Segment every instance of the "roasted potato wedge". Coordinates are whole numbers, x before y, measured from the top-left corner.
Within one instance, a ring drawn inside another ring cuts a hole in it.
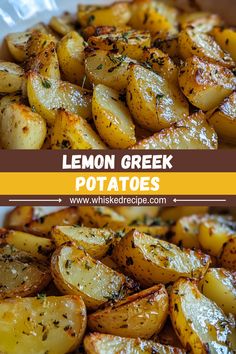
[[[125,149],[135,144],[136,140],[135,135],[135,128],[129,111],[124,103],[121,99],[119,93],[113,89],[100,84],[95,87],[93,92],[92,107],[92,111],[94,122],[99,133],[103,140],[112,148],[118,148]]]
[[[30,38],[32,34],[30,31],[26,31],[28,32],[22,32],[10,33],[10,34],[6,36],[6,42],[9,50],[14,59],[18,62],[23,62],[27,57],[27,43]]]
[[[200,289],[203,294],[211,300],[213,301],[227,314],[232,313],[230,314],[236,315],[236,279],[234,275],[229,271],[222,268],[210,268],[205,275],[203,279],[200,283]]]
[[[154,150],[163,149],[218,149],[218,138],[214,128],[209,125],[203,112],[199,112],[192,115],[186,119],[184,119],[176,123],[169,128],[164,129],[157,133],[140,141],[131,148],[133,149],[152,149]]]
[[[88,78],[94,85],[101,84],[107,86],[119,91],[124,90],[127,86],[128,82],[129,68],[130,63],[133,63],[132,59],[120,54],[102,50],[99,50],[86,51],[85,67],[85,71]]]
[[[34,216],[34,208],[31,206],[18,206],[8,213],[6,219],[5,223],[5,227],[15,229],[22,229],[24,226],[25,225],[32,221],[32,220]]]
[[[210,123],[214,128],[220,138],[224,141],[230,143],[235,143],[236,139],[236,91],[234,91],[231,95],[225,98],[225,99],[218,108],[214,112],[212,116],[208,119]]]
[[[78,209],[80,219],[80,223],[85,226],[89,227],[102,228],[108,228],[115,229],[122,228],[126,223],[124,216],[121,215],[111,208],[102,206],[100,207],[88,207],[84,206]]]
[[[229,68],[234,68],[235,64],[233,60],[228,53],[224,52],[214,39],[213,37],[205,33],[203,33],[191,28],[186,28],[181,31],[178,38],[180,54],[184,60],[195,55],[207,61],[215,63]]]
[[[18,65],[14,63],[8,62],[0,61],[0,93],[13,93],[22,89],[23,84],[24,80],[24,72],[22,68]]]
[[[81,26],[85,27],[89,25],[98,26],[125,26],[130,19],[131,15],[128,3],[123,2],[119,2],[106,7],[79,5],[77,15],[78,20]]]
[[[160,38],[165,38],[169,34],[173,34],[177,32],[177,19],[178,11],[173,7],[167,5],[163,2],[149,1],[142,0],[144,1],[134,1],[131,5],[131,11],[132,15],[129,24],[133,27],[137,29],[141,29],[150,31],[154,35],[158,36]]]
[[[87,354],[105,354],[109,352],[109,354],[116,354],[120,353],[133,354],[153,353],[166,354],[178,354],[185,353],[185,351],[178,348],[163,345],[152,341],[131,338],[127,338],[106,334],[96,333],[92,333],[85,336],[84,341],[84,347]]]
[[[27,58],[33,57],[37,57],[40,53],[44,51],[47,46],[53,42],[54,43],[56,43],[56,38],[52,35],[48,33],[39,31],[37,30],[33,30],[29,39],[27,42],[27,46],[26,50],[27,54]]]
[[[66,111],[62,109],[57,111],[55,121],[51,131],[51,145],[52,149],[58,150],[67,149],[106,149],[106,145],[102,141],[99,136],[92,128],[88,122],[83,118],[75,114]]]
[[[168,307],[169,303],[168,299],[168,295],[164,285],[156,285],[153,287],[142,291],[126,298],[89,315],[88,318],[88,326],[91,330],[125,337],[140,338],[149,339],[154,333],[158,333],[160,331],[164,324],[168,314]]]
[[[70,13],[66,12],[61,16],[60,17],[56,16],[52,16],[51,21],[50,19],[49,25],[52,29],[60,35],[64,36],[75,29],[74,22],[75,22],[74,15],[73,17]]]
[[[173,123],[186,117],[189,113],[188,103],[182,95],[176,85],[167,82],[164,78],[149,70],[139,65],[132,65],[130,69],[130,73],[128,81],[127,92],[127,104],[136,122],[143,128],[153,131],[157,131],[163,128],[169,127]]]
[[[42,264],[38,264],[37,260],[33,258],[30,254],[18,250],[10,245],[5,244],[1,244],[0,253],[0,266],[1,270],[0,277],[0,299],[5,298],[20,296],[22,297],[35,295],[36,294],[46,287],[51,279],[50,271],[49,271],[48,267]]]
[[[231,70],[220,65],[207,62],[195,56],[186,59],[185,63],[179,73],[179,84],[184,94],[194,106],[203,110],[204,111],[210,110],[216,107],[229,95],[230,95],[235,88],[235,78]]]
[[[178,40],[178,36],[174,35],[175,36],[171,35],[173,36],[169,36],[166,38],[161,39],[157,36],[156,40],[154,36],[153,45],[153,46],[157,48],[163,52],[167,54],[172,58],[175,58],[179,56],[180,55],[179,51]]]
[[[46,298],[42,297],[36,298],[19,298],[0,301],[0,316],[1,320],[0,337],[0,350],[2,353],[21,354],[40,354],[44,353],[59,354],[64,354],[72,351],[78,347],[83,337],[86,326],[86,310],[83,302],[81,298],[76,296],[62,296],[58,297],[52,296]]]
[[[109,268],[99,261],[94,259],[86,252],[69,244],[63,244],[54,253],[51,259],[51,271],[55,284],[62,293],[76,295],[80,295],[89,309],[95,309],[109,300],[123,298],[128,292],[129,286],[134,287],[133,281],[129,285],[127,279],[124,275]]]
[[[220,261],[223,267],[231,269],[235,271],[236,271],[236,236],[234,235],[224,244],[221,256],[220,257]]]
[[[157,216],[160,208],[155,206],[144,206],[140,208],[141,207],[135,206],[117,206],[113,208],[117,211],[117,212],[125,217],[126,221],[129,225],[131,224],[135,224],[139,223],[144,224],[150,219],[151,220]],[[150,225],[153,225],[152,221]]]
[[[91,92],[80,87],[63,81],[51,79],[43,77],[36,73],[31,72],[28,76],[27,85],[27,89],[29,101],[31,106],[46,120],[49,125],[53,125],[55,121],[56,110],[62,108],[63,108],[72,113],[78,114],[80,116],[86,119],[90,119],[92,115],[91,108]]]
[[[81,226],[56,226],[52,228],[51,235],[57,246],[59,246],[64,243],[71,241],[77,246],[82,248],[92,257],[98,259],[102,258],[107,252],[112,242],[116,235],[114,231],[107,229],[90,228]]]
[[[185,348],[189,349],[193,353],[208,353],[212,351],[216,353],[221,352],[234,353],[236,349],[236,330],[235,326],[215,303],[202,295],[198,289],[196,284],[187,279],[179,279],[174,285],[171,291],[170,300],[170,314],[173,326],[180,339],[181,342]]]
[[[185,216],[189,216],[193,214],[202,215],[208,212],[209,208],[208,206],[193,206],[195,207],[189,206],[179,206],[175,207],[168,207],[161,210],[160,215],[161,218],[166,221],[176,221],[180,218]]]
[[[236,236],[235,230],[236,226],[236,223],[231,222],[221,218],[219,219],[211,220],[204,220],[200,225],[198,238],[201,248],[209,254],[213,256],[219,257],[223,249],[224,244],[234,235]]]
[[[107,34],[102,34],[97,36],[93,36],[89,37],[88,42],[89,46],[103,50],[109,51],[114,50],[112,51],[117,51],[121,54],[133,59],[138,60],[142,59],[144,49],[151,46],[151,37],[150,33],[145,31],[129,30],[125,30],[121,31],[117,30],[116,32],[111,32]]]
[[[133,224],[135,225],[124,226],[122,229],[118,230],[118,234],[124,235],[129,232],[133,230],[136,230],[142,233],[144,233],[150,235],[154,237],[160,238],[164,238],[168,231],[169,231],[169,227],[167,225],[163,226],[155,225],[151,226],[153,225],[137,224],[138,225]]]
[[[199,11],[200,12],[195,12],[185,13],[181,15],[179,19],[180,21],[180,25],[182,29],[190,28],[194,28],[194,31],[198,31],[200,32],[207,33],[211,31],[215,26],[218,26],[222,24],[222,20],[221,19],[218,15],[210,13]]]
[[[120,241],[115,247],[112,254],[114,260],[122,269],[125,273],[134,277],[140,282],[142,286],[151,286],[160,282],[165,284],[176,280],[181,277],[188,277],[196,279],[202,278],[206,272],[210,262],[210,256],[201,253],[189,250],[182,250],[175,245],[170,243],[139,232],[135,230],[133,230],[120,240]]]
[[[57,46],[57,53],[60,67],[64,75],[65,80],[70,81],[70,82],[78,85],[82,85],[85,73],[84,60],[85,59],[84,52],[86,45],[82,36],[78,34],[75,30],[66,34],[59,42]]]
[[[47,131],[46,122],[38,113],[34,112],[28,107],[22,104],[18,103],[12,103],[4,110],[0,123],[1,146],[5,149],[40,149],[42,146],[46,137]]]
[[[46,236],[51,234],[50,233],[52,228],[53,227],[57,225],[63,226],[64,225],[74,225],[78,223],[80,217],[78,211],[79,210],[75,207],[70,207],[45,215],[35,219],[26,225],[25,226],[25,230],[28,232],[32,232],[33,234]]]
[[[235,28],[230,28],[214,27],[211,33],[217,42],[223,50],[229,53],[235,62],[236,62],[236,33]]]

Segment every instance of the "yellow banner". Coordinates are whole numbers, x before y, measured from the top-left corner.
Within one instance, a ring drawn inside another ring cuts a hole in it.
[[[100,172],[102,173],[51,172],[24,173],[19,172],[9,173],[0,173],[0,195],[44,195],[48,194],[53,195],[94,195],[98,194],[105,195],[132,195],[136,194],[145,195],[181,195],[185,194],[194,195],[236,195],[236,173],[214,173],[199,172],[189,173],[182,172],[128,173]]]

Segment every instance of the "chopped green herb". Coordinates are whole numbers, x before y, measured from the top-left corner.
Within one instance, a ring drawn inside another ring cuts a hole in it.
[[[51,87],[51,83],[48,79],[44,78],[43,77],[41,81],[43,86],[43,87],[47,88],[47,89]]]

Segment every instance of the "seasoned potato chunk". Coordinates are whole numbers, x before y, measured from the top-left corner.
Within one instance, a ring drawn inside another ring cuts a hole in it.
[[[231,269],[235,271],[236,271],[236,237],[234,234],[224,245],[222,253],[220,259],[221,263],[223,267]]]
[[[179,83],[182,90],[185,95],[193,105],[205,111],[211,110],[219,105],[223,101],[226,96],[230,95],[235,88],[235,78],[232,72],[227,68],[211,63],[209,63],[195,56],[187,58],[187,59],[179,73]]]
[[[152,131],[157,131],[163,128],[168,127],[175,122],[186,117],[189,112],[187,102],[180,92],[177,86],[167,82],[164,78],[149,70],[139,65],[133,65],[130,69],[129,81],[127,88],[127,104],[136,122],[142,127]]]
[[[81,224],[88,227],[103,228],[109,228],[114,229],[121,228],[126,225],[126,222],[125,217],[119,214],[114,210],[111,208],[102,206],[100,207],[88,207],[84,206],[79,208],[78,213],[79,211],[80,220]]]
[[[189,28],[194,28],[194,31],[198,31],[206,33],[211,31],[215,26],[218,26],[222,24],[222,20],[221,19],[218,15],[210,13],[200,11],[198,12],[185,13],[180,16],[180,25],[182,29]]]
[[[51,297],[25,298],[21,299],[19,298],[0,301],[0,316],[1,320],[0,337],[0,350],[3,353],[20,354],[26,353],[31,354],[40,354],[44,353],[59,354],[64,354],[72,351],[78,347],[83,337],[86,326],[86,310],[83,302],[81,298],[76,296],[49,296]]]
[[[52,149],[90,149],[105,149],[106,147],[100,138],[87,121],[83,118],[75,114],[67,112],[64,110],[58,110],[54,124],[51,131],[51,143]]]
[[[160,284],[130,296],[107,307],[89,315],[88,318],[88,325],[91,330],[124,337],[141,338],[148,339],[154,334],[159,332],[163,326],[167,317],[169,304],[167,291],[164,286]]]
[[[74,15],[73,17],[70,13],[66,12],[61,16],[60,17],[56,16],[52,16],[50,21],[49,24],[49,25],[54,31],[63,36],[72,31],[75,29],[74,22],[75,22]]]
[[[107,7],[79,5],[77,14],[78,20],[81,26],[85,27],[89,25],[98,26],[121,26],[126,25],[129,20],[131,16],[129,8],[129,4],[124,2],[118,2],[120,3],[115,3]]]
[[[20,296],[24,297],[27,296],[31,296],[36,294],[46,287],[51,279],[50,271],[49,271],[48,267],[42,264],[38,264],[37,260],[32,257],[28,253],[20,251],[10,245],[4,245],[4,243],[1,243],[0,254],[0,266],[1,270],[0,277],[0,299],[4,298]]]
[[[131,26],[137,29],[149,30],[152,34],[156,34],[160,38],[165,38],[168,34],[172,34],[177,32],[176,25],[177,27],[177,19],[178,11],[173,7],[167,5],[163,2],[149,1],[142,0],[144,1],[133,2],[131,5],[131,10],[132,16],[130,22],[129,22]]]
[[[193,214],[201,215],[207,213],[209,209],[209,207],[207,206],[193,206],[195,207],[189,206],[179,206],[175,207],[169,207],[162,209],[160,213],[160,217],[164,220],[169,221],[176,221],[180,218],[186,216],[190,216]]]
[[[92,103],[92,110],[94,122],[99,133],[103,140],[112,148],[120,148],[125,149],[135,144],[136,140],[135,135],[135,128],[129,111],[125,105],[122,101],[118,92],[110,88],[100,84],[94,88]]]
[[[125,55],[132,59],[139,60],[143,57],[143,50],[151,46],[151,37],[149,32],[143,31],[131,30],[127,30],[119,31],[118,31],[100,35],[94,36],[89,37],[88,44],[92,47],[101,49],[109,51],[113,50],[117,50],[123,55]]]
[[[219,219],[211,220],[206,220],[202,222],[200,226],[198,239],[200,244],[201,248],[211,255],[217,257],[221,254],[224,244],[229,240],[231,236],[235,234],[236,224],[221,218]]]
[[[84,76],[85,75],[84,60],[85,56],[84,55],[84,50],[86,46],[83,37],[76,32],[77,31],[73,31],[66,34],[59,42],[57,46],[57,53],[60,67],[64,75],[65,80],[70,81],[70,82],[78,85],[82,85]]]
[[[12,93],[21,90],[22,88],[23,83],[24,79],[24,72],[22,68],[18,65],[14,63],[8,62],[0,61],[0,93]]]
[[[209,122],[212,124],[218,135],[218,136],[222,138],[222,140],[231,143],[235,143],[236,139],[236,91],[234,91],[231,95],[225,98],[225,99],[209,119]]]
[[[157,37],[156,40],[154,37],[153,46],[156,47],[162,51],[167,54],[172,58],[175,58],[179,56],[180,55],[179,53],[178,36],[174,35],[176,36],[171,35],[173,36],[168,36],[167,38],[161,39]]]
[[[99,259],[104,256],[107,252],[112,242],[115,237],[115,232],[111,230],[103,228],[91,228],[80,226],[55,226],[52,230],[51,234],[57,246],[69,241],[73,242],[77,246],[83,248],[89,255],[95,258]]]
[[[130,63],[132,63],[131,59],[125,56],[120,54],[102,50],[94,50],[86,53],[85,68],[86,74],[91,82],[95,84],[95,85],[100,84],[110,87],[119,91],[124,90],[127,86],[128,82],[129,68]]]
[[[227,314],[231,313],[236,316],[236,280],[234,275],[229,271],[222,268],[210,268],[207,272],[204,278],[200,284],[200,289],[203,294],[207,297],[213,301]]]
[[[28,77],[27,88],[29,101],[31,106],[45,119],[49,125],[53,125],[55,120],[56,110],[60,108],[63,108],[72,113],[78,114],[78,115],[84,117],[82,118],[88,119],[92,116],[91,107],[91,92],[80,87],[63,81],[45,78],[36,73],[31,72]]]
[[[214,128],[209,125],[204,114],[201,112],[197,112],[199,113],[194,114],[186,119],[180,121],[173,125],[169,128],[164,129],[157,133],[149,137],[145,138],[132,147],[132,149],[156,149],[154,150],[163,149],[218,149],[218,138]]]
[[[92,258],[84,251],[69,244],[65,244],[56,249],[51,260],[51,270],[55,284],[62,293],[76,295],[80,295],[89,309],[93,309],[106,302],[112,299],[118,299],[123,297],[127,294],[129,286],[134,286],[134,282],[129,284],[125,276],[109,268],[99,261]]]
[[[0,137],[1,144],[4,149],[40,149],[42,146],[46,137],[47,130],[45,121],[38,113],[34,112],[28,107],[22,104],[16,103],[11,103],[4,111],[0,123],[0,127],[1,139]]]
[[[190,28],[186,28],[180,32],[178,41],[179,41],[180,54],[184,60],[185,59],[195,55],[203,59],[229,68],[233,68],[235,66],[234,62],[228,53],[224,52],[221,48],[213,38],[213,37],[205,33],[198,32],[194,29]]]
[[[173,326],[180,339],[180,340],[184,347],[192,351],[192,353],[207,353],[211,352],[216,353],[225,352],[234,354],[236,347],[236,331],[235,326],[215,303],[202,295],[198,289],[196,284],[187,279],[179,279],[174,285],[171,291],[170,302],[170,314]]]
[[[20,206],[16,207],[7,214],[6,220],[4,225],[8,228],[18,229],[22,229],[24,227],[23,226],[32,221],[34,214],[34,208],[31,206]]]
[[[84,341],[84,346],[87,354],[105,354],[109,352],[109,354],[125,353],[128,354],[143,354],[144,352],[148,353],[171,354],[183,354],[186,352],[181,349],[156,343],[154,341],[137,339],[131,338],[127,338],[105,334],[97,333],[92,333],[85,336]]]
[[[156,217],[158,213],[160,208],[155,206],[142,206],[141,208],[138,206],[116,206],[115,209],[118,213],[124,216],[126,220],[129,225],[138,223],[145,224],[150,219],[152,225],[152,220]]]
[[[10,34],[6,36],[6,42],[9,50],[14,59],[19,62],[23,62],[27,57],[27,43],[32,34],[31,32],[27,31],[28,32],[24,32],[10,33]]]
[[[169,282],[174,281],[181,277],[191,277],[197,279],[203,277],[210,263],[210,257],[199,252],[195,252],[190,250],[182,250],[175,245],[165,241],[157,239],[134,230],[128,233],[115,247],[112,256],[116,263],[123,268],[125,273],[132,275],[144,286],[150,286],[160,282],[165,284]]]
[[[220,45],[223,50],[229,53],[235,62],[236,62],[236,33],[235,28],[229,28],[215,27],[212,31],[211,33],[215,39],[218,44]]]

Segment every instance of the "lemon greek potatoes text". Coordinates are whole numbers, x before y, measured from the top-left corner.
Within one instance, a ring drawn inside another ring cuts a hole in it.
[[[48,25],[40,23],[22,32],[12,33],[6,36],[6,41],[12,60],[0,62],[0,146],[4,149],[199,149],[235,148],[236,144],[236,107],[235,103],[236,81],[235,75],[236,69],[236,30],[226,25],[218,15],[199,11],[190,13],[186,12],[159,0],[134,0],[130,2],[117,2],[106,6],[98,5],[78,5],[77,15],[66,13],[59,17],[53,16]]]
[[[0,352],[4,354],[60,354],[84,352],[90,354],[126,354],[180,353],[207,354],[236,353],[236,222],[233,215],[212,214],[209,207],[173,207],[169,208],[147,207],[114,207],[114,208],[102,207],[71,207],[46,215],[37,215],[37,209],[32,207],[17,207],[7,215],[4,228],[0,230]]]

